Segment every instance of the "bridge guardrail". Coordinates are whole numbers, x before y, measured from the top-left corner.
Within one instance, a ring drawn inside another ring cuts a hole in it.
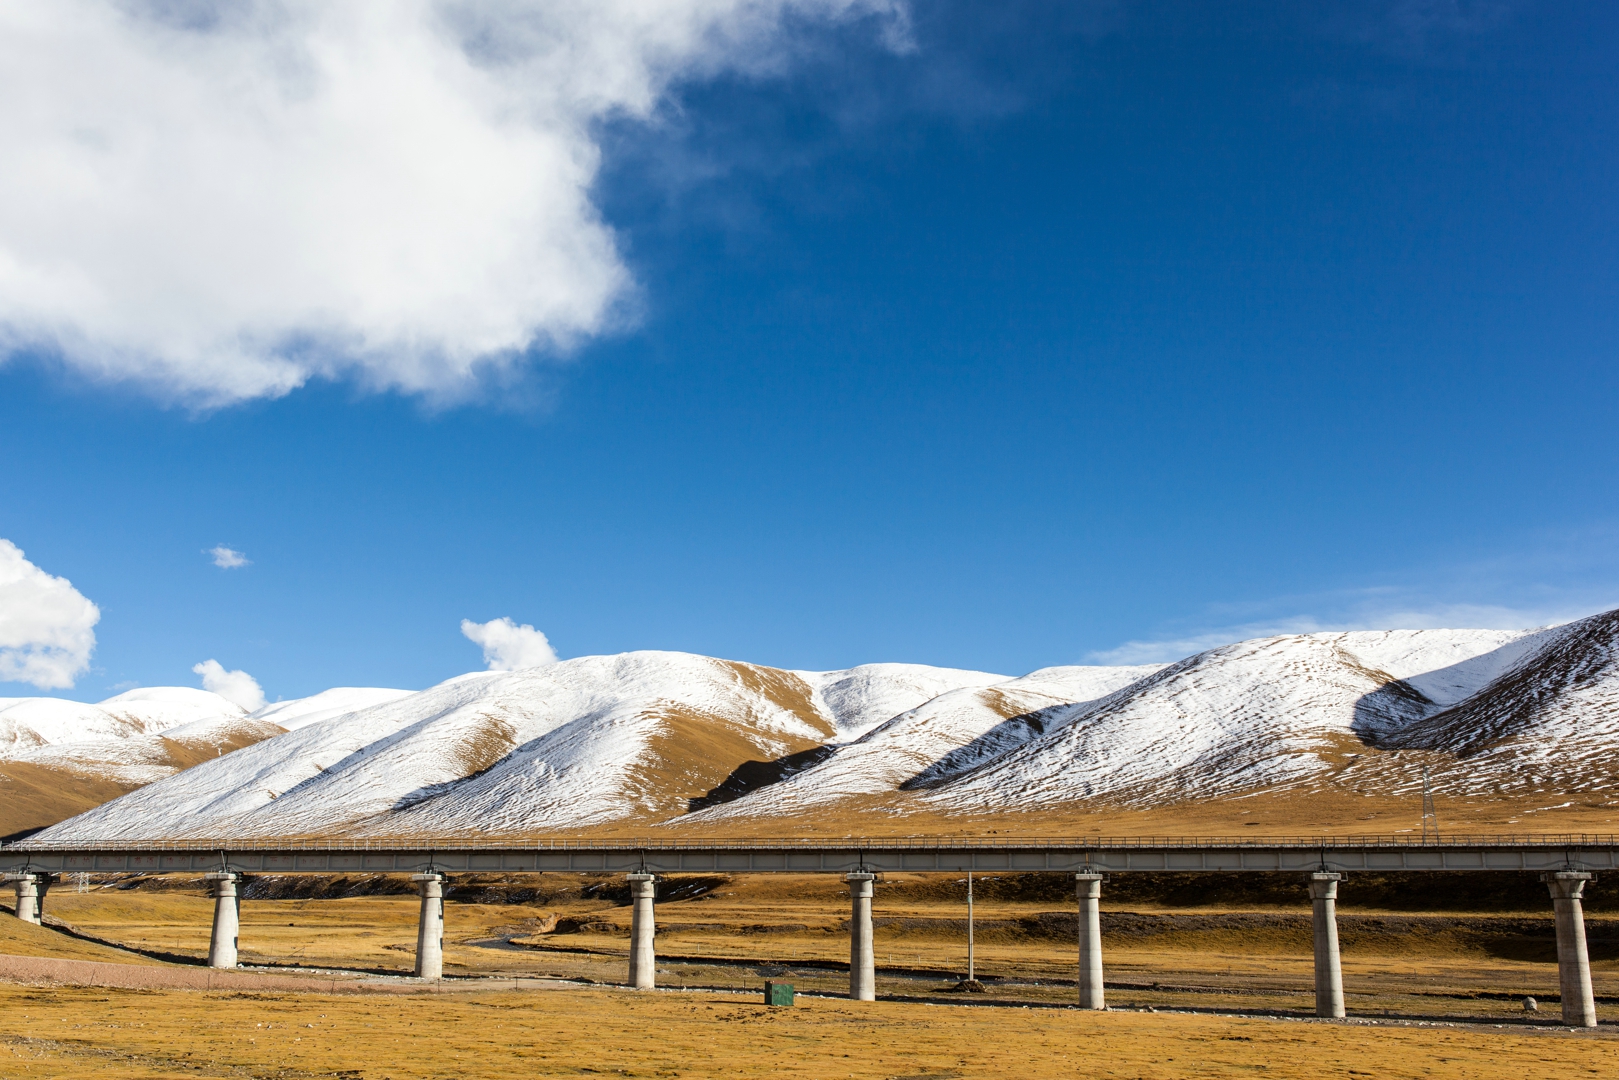
[[[1598,848],[1619,847],[1619,834],[1457,834],[1436,839],[1390,834],[1374,835],[1263,837],[1235,836],[936,837],[716,838],[577,838],[489,837],[469,840],[440,837],[315,838],[218,838],[69,842],[32,842],[25,840],[0,847],[0,854],[40,852],[245,852],[552,851],[823,851],[827,850],[888,851],[1210,849],[1317,849]]]

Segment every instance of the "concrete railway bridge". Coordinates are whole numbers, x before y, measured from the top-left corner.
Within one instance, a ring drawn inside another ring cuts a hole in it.
[[[50,882],[63,873],[203,873],[216,899],[209,962],[220,969],[237,966],[239,883],[244,874],[410,873],[422,896],[415,973],[426,980],[442,977],[443,882],[453,873],[624,873],[633,897],[629,984],[640,989],[655,985],[654,892],[657,876],[676,873],[833,873],[842,875],[852,893],[850,998],[869,1001],[875,997],[872,909],[873,882],[879,873],[1060,872],[1074,875],[1079,913],[1079,1001],[1081,1008],[1104,1008],[1099,899],[1107,875],[1148,871],[1297,873],[1307,881],[1313,906],[1316,1015],[1345,1016],[1335,902],[1345,874],[1423,871],[1540,872],[1554,907],[1563,1023],[1592,1028],[1596,1021],[1581,901],[1584,886],[1600,872],[1619,869],[1619,835],[1521,835],[1517,836],[1453,836],[1443,840],[1390,836],[1263,838],[1228,837],[1042,838],[905,838],[754,840],[211,840],[83,845],[21,842],[0,848],[0,865],[16,888],[16,916],[38,924]]]

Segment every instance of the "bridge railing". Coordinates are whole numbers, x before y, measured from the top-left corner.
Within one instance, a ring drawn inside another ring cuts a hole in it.
[[[0,853],[93,852],[117,853],[274,852],[524,851],[871,851],[1009,850],[1250,849],[1317,849],[1596,848],[1619,847],[1619,834],[1456,834],[1437,839],[1402,834],[1261,837],[1225,836],[940,837],[936,836],[789,838],[560,838],[504,837],[458,838],[411,836],[356,838],[283,837],[194,838],[69,842],[32,842],[25,840],[0,847]]]

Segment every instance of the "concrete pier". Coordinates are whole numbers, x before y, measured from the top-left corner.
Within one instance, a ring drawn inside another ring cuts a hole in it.
[[[1542,880],[1548,885],[1554,906],[1563,1024],[1576,1027],[1595,1027],[1597,1022],[1583,917],[1582,890],[1593,874],[1582,871],[1559,871],[1542,875]]]
[[[42,923],[43,906],[45,895],[50,885],[51,875],[47,873],[24,871],[5,875],[7,879],[13,883],[15,891],[15,916],[23,921],[38,925]]]
[[[418,885],[421,902],[414,974],[417,978],[435,980],[442,978],[443,962],[443,926],[444,922],[443,893],[444,875],[432,872],[413,874],[412,881]]]
[[[207,965],[212,968],[235,968],[238,964],[239,909],[238,885],[241,875],[230,871],[218,871],[205,874],[203,879],[212,885],[215,905],[211,940]]]
[[[632,873],[627,876],[633,902],[629,967],[629,985],[636,989],[652,989],[655,985],[656,964],[655,947],[655,922],[654,905],[656,876],[649,873]]]
[[[872,917],[872,904],[874,873],[855,872],[846,875],[845,880],[849,885],[852,901],[850,983],[849,996],[851,1000],[875,1001],[875,968]]]
[[[1078,980],[1080,1009],[1105,1010],[1099,906],[1102,873],[1080,872],[1075,875],[1079,908],[1078,937]]]
[[[1310,875],[1310,893],[1313,903],[1313,920],[1316,1016],[1342,1019],[1345,1015],[1340,952],[1336,922],[1336,894],[1341,874],[1328,872],[1317,872]]]

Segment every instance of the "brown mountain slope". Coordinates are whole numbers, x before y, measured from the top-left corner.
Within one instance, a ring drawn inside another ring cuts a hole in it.
[[[65,820],[143,786],[147,775],[176,773],[284,732],[282,727],[245,718],[218,725],[201,735],[172,737],[159,735],[65,748],[53,759],[25,761],[0,760],[0,841],[7,841]]]

